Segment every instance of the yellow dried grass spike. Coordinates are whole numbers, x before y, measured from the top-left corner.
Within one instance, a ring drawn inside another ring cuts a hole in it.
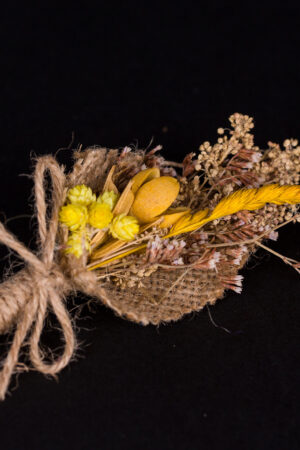
[[[188,214],[179,219],[173,227],[168,235],[168,237],[186,232],[192,231],[197,224],[201,224],[203,221],[207,216],[210,210],[206,209],[197,212],[194,214]]]
[[[196,230],[206,223],[226,216],[231,215],[243,210],[254,210],[262,208],[265,204],[270,203],[281,205],[282,204],[295,204],[300,203],[300,185],[287,185],[281,186],[277,184],[270,185],[267,185],[257,189],[242,189],[237,191],[221,200],[209,216],[207,218],[207,210],[200,211],[193,215],[184,216],[180,221],[176,223],[168,237]]]
[[[221,200],[210,216],[210,220],[214,220],[225,216],[234,214],[239,211],[244,210],[254,210],[262,208],[267,203],[271,203],[279,205],[286,204],[295,204],[300,203],[300,186],[296,185],[292,186],[287,185],[281,186],[277,184],[273,184],[271,185],[267,185],[257,189],[250,189],[240,190]]]

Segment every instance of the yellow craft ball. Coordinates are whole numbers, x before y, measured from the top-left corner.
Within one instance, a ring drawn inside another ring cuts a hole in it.
[[[62,207],[60,211],[59,218],[60,222],[67,226],[71,231],[75,231],[85,226],[88,218],[88,212],[86,207],[81,205],[69,204]]]
[[[110,226],[110,231],[113,237],[120,240],[124,240],[128,241],[132,240],[139,231],[139,225],[137,219],[134,217],[123,214],[118,214],[113,220]]]
[[[98,229],[102,229],[108,227],[113,217],[111,210],[109,205],[104,203],[100,203],[94,202],[89,209],[88,223],[93,227]]]

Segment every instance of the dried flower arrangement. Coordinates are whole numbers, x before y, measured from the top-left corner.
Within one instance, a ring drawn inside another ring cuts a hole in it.
[[[252,118],[236,113],[230,117],[231,129],[218,128],[219,137],[215,145],[205,142],[200,146],[200,152],[187,154],[182,163],[166,161],[159,153],[161,146],[147,152],[126,147],[120,151],[95,148],[74,152],[75,160],[72,171],[66,175],[55,159],[49,156],[38,158],[35,171],[35,190],[40,249],[38,256],[26,248],[0,224],[0,240],[20,255],[27,264],[25,268],[0,285],[0,332],[4,333],[16,326],[14,338],[0,374],[0,397],[4,398],[12,373],[16,370],[26,370],[27,366],[18,364],[20,350],[27,336],[29,340],[29,354],[32,367],[46,374],[54,375],[69,363],[76,346],[72,323],[64,301],[67,295],[78,290],[100,300],[121,316],[145,325],[175,320],[192,311],[199,311],[206,304],[213,304],[228,288],[240,294],[242,287],[242,276],[237,273],[250,255],[259,247],[272,252],[300,273],[300,263],[277,253],[266,246],[264,240],[277,238],[277,230],[287,223],[300,221],[298,206],[300,202],[300,147],[295,139],[285,140],[283,151],[279,145],[269,142],[267,150],[261,151],[254,143]],[[64,343],[63,354],[49,361],[40,348],[39,341],[49,306],[55,314],[62,328]],[[51,217],[47,219],[47,209],[44,181],[45,172],[50,172],[52,184]]]

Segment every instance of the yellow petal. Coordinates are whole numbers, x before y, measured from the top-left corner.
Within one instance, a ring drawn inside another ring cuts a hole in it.
[[[151,180],[160,176],[160,169],[155,167],[143,170],[137,173],[132,179],[133,183],[132,188],[132,192],[135,194],[140,187],[145,183]]]
[[[164,176],[162,177],[156,178],[142,185],[138,191],[137,191],[135,199],[130,212],[142,223],[147,223],[152,221],[159,215],[160,215],[169,208],[176,198],[179,192],[179,183],[175,178]]]
[[[184,216],[190,212],[190,208],[187,208],[180,207],[176,208],[170,208],[164,213],[162,217],[162,221],[159,225],[160,228],[167,228],[173,226],[180,218]]]

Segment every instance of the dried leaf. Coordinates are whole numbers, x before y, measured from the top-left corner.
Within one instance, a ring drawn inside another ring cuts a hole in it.
[[[131,179],[127,185],[121,195],[113,211],[114,216],[115,215],[122,214],[128,214],[132,205],[134,201],[134,195],[132,191],[132,186],[133,182]]]
[[[91,260],[100,259],[104,257],[104,256],[108,256],[113,252],[114,252],[119,249],[123,246],[128,243],[127,241],[115,240],[111,240],[100,248],[92,253],[91,258]]]
[[[105,240],[107,238],[108,232],[107,230],[99,230],[97,234],[92,238],[91,243],[91,248],[95,248],[102,244]]]
[[[106,191],[112,191],[117,194],[119,194],[118,190],[113,181],[113,175],[117,166],[113,165],[110,170],[103,187],[102,193],[104,193]]]

